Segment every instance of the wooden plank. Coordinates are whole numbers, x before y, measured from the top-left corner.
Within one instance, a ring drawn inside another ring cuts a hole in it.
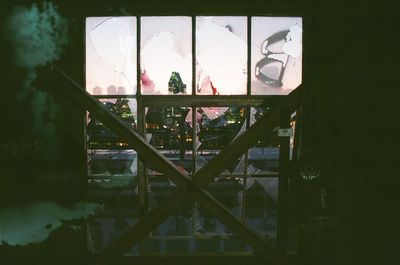
[[[265,131],[274,129],[275,125],[270,122],[275,120],[274,114],[279,113],[278,109],[262,118],[241,135],[231,142],[232,143],[218,154],[193,176],[193,181],[198,185],[202,187],[221,173],[225,169],[224,165],[233,161],[257,142],[259,138]],[[169,216],[183,206],[185,199],[185,193],[180,190],[178,190],[158,207],[149,212],[145,218],[137,223],[102,253],[95,259],[102,260],[107,257],[115,256],[116,251],[117,253],[122,254],[123,250],[127,250],[146,236],[146,231],[151,231],[159,225]],[[283,257],[278,253],[274,254],[280,256],[280,264],[283,264]],[[297,92],[290,96],[293,97],[297,97]],[[270,249],[274,249],[269,244],[264,242],[264,244],[268,244]]]
[[[240,137],[236,138],[236,145],[230,145],[211,161],[208,167],[201,169],[191,180],[187,175],[182,173],[177,170],[173,163],[168,160],[158,153],[156,149],[147,143],[135,132],[121,121],[113,114],[105,109],[99,102],[82,89],[80,89],[79,85],[59,70],[55,70],[59,75],[54,77],[54,74],[46,75],[43,81],[47,81],[56,86],[64,84],[62,77],[67,80],[77,88],[69,89],[67,95],[75,102],[91,111],[102,122],[121,137],[125,138],[128,142],[145,160],[157,165],[157,169],[169,177],[178,185],[182,194],[178,197],[183,198],[188,195],[199,202],[208,210],[235,232],[247,241],[254,248],[256,253],[272,264],[282,264],[284,258],[262,238],[251,230],[232,214],[227,208],[214,198],[205,190],[198,186],[197,184],[205,185],[207,182],[224,169],[223,165],[233,157],[238,157],[249,148],[245,144],[256,135],[262,133],[262,124],[265,124],[264,118],[252,126],[256,129],[248,130],[247,137]],[[115,257],[117,253],[123,253],[123,246],[116,248],[114,243],[114,247],[110,247],[101,260],[104,261],[111,257]],[[137,231],[138,234],[143,233],[147,234],[150,229],[145,229],[141,231]],[[154,214],[160,214],[160,210]]]
[[[289,135],[284,137],[280,137],[279,141],[280,145],[279,152],[279,162],[278,195],[278,208],[277,237],[277,246],[281,253],[286,253],[287,238],[288,232],[288,219],[287,211],[288,185],[289,171],[288,169],[289,165],[290,143],[290,139]],[[281,107],[280,110],[280,128],[290,128],[290,117],[291,113],[288,107]]]
[[[267,106],[275,104],[280,101],[283,101],[286,96],[258,96],[236,95],[163,95],[161,98],[160,95],[144,95],[143,98],[143,102],[145,106],[182,106],[205,107],[218,107],[241,106],[249,106],[254,107]]]

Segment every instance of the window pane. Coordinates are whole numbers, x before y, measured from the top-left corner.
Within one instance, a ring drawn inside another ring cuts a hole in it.
[[[246,94],[247,74],[247,17],[196,17],[196,58],[197,62],[196,69],[196,84],[197,94],[208,95],[231,95]]]
[[[177,167],[190,173],[193,171],[192,146],[192,137],[193,131],[191,121],[191,115],[187,114],[191,112],[191,108],[185,107],[180,107],[170,106],[168,107],[150,107],[146,108],[146,114],[145,118],[146,124],[146,140],[157,149],[166,157],[176,164]],[[154,174],[156,169],[156,165],[146,164],[150,168],[149,173]]]
[[[141,84],[142,94],[191,94],[192,88],[192,64],[191,17],[141,17]]]
[[[277,227],[277,208],[278,186],[278,178],[248,178],[246,185],[245,214],[245,222],[262,236],[271,239],[276,239]]]
[[[88,115],[87,132],[88,172],[90,176],[113,176],[112,182],[117,181],[114,177],[127,176],[133,176],[137,174],[137,155],[135,151],[129,148],[127,142],[114,133],[102,123],[90,114]],[[134,129],[136,128],[136,100],[129,100],[125,98],[120,98],[116,99],[105,99],[101,100],[106,108],[117,115],[122,121],[130,126]]]
[[[86,20],[86,89],[90,94],[97,95],[113,95],[136,94],[136,75],[137,71],[136,62],[136,17],[88,17]]]
[[[212,159],[236,137],[245,130],[245,117],[244,112],[245,108],[235,107],[201,107],[196,109],[196,134],[197,132],[196,147],[197,152],[196,163],[197,169],[203,167],[208,161]],[[226,168],[222,174],[224,175],[237,174],[243,174],[244,170],[244,164],[243,155],[232,163],[226,166]]]
[[[139,199],[137,191],[137,183],[133,178],[129,185],[120,186],[113,182],[113,179],[97,179],[89,182],[88,189],[88,200],[103,205],[90,219],[88,223],[88,247],[91,252],[101,252],[115,240],[121,236],[131,227],[136,223],[139,218]],[[138,253],[137,247],[133,247],[126,253]]]
[[[251,80],[251,93],[254,95],[286,95],[301,84],[302,80],[302,18],[298,17],[252,17],[251,48],[251,69],[252,73]]]
[[[279,142],[278,131],[279,125],[278,120],[273,121],[273,123],[276,127],[271,131],[265,132],[260,140],[253,147],[249,149],[248,154],[248,163],[247,170],[248,174],[252,175],[278,173],[279,165]],[[250,108],[250,126],[254,123],[265,113],[266,113],[271,109],[268,107],[259,107],[255,108]]]
[[[159,226],[152,231],[150,238],[144,240],[144,244],[143,252],[156,252],[160,253],[173,252],[187,252],[189,251],[193,235],[193,203],[189,200],[181,207],[170,216],[163,221]],[[149,205],[152,210],[157,207],[162,203],[177,190],[177,186],[170,180],[164,176],[148,176],[149,190]]]

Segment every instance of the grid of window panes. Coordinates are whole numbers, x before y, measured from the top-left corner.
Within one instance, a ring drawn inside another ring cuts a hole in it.
[[[101,101],[105,107],[134,129],[144,128],[144,138],[183,172],[193,174],[202,167],[269,110],[269,106],[232,105],[228,100],[225,104],[199,106],[190,105],[189,97],[231,95],[236,97],[286,95],[302,83],[302,17],[190,16],[148,16],[142,17],[87,17],[86,22],[86,90]],[[156,170],[155,166],[147,163],[143,172],[138,169],[138,155],[121,139],[88,113],[86,131],[87,138],[88,170],[91,198],[104,204],[104,211],[94,218],[89,227],[91,251],[99,251],[111,243],[116,237],[133,225],[140,218],[138,177],[141,173],[146,176],[147,203],[149,209],[153,209],[177,189],[176,185],[161,173]],[[277,203],[279,156],[278,120],[275,131],[265,133],[261,140],[236,160],[227,166],[222,173],[207,186],[208,190],[236,216],[246,222],[259,234],[274,241],[276,237]],[[251,248],[217,219],[196,203],[188,202],[182,209],[167,219],[144,240],[130,251],[130,254],[184,252],[249,252]],[[157,94],[160,98],[166,95],[182,95],[179,105],[167,104],[146,104],[148,96],[152,96],[151,101],[157,101]],[[137,106],[137,97],[142,99],[143,105]]]

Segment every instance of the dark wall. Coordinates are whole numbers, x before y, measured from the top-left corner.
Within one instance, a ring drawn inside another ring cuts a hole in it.
[[[396,130],[390,129],[397,127],[395,109],[397,98],[395,91],[397,65],[395,42],[395,34],[392,29],[394,21],[394,13],[389,6],[370,3],[342,3],[332,2],[328,4],[314,4],[311,26],[313,30],[312,47],[312,78],[316,80],[323,75],[323,80],[315,85],[320,89],[318,95],[306,102],[307,115],[308,121],[304,125],[306,132],[305,147],[320,151],[315,157],[327,169],[323,186],[331,191],[332,198],[332,213],[335,226],[331,238],[319,242],[323,244],[333,244],[333,248],[328,253],[331,264],[382,264],[386,261],[394,258],[395,248],[399,230],[394,220],[397,205],[396,201],[399,191],[399,182],[393,169],[396,155]]]

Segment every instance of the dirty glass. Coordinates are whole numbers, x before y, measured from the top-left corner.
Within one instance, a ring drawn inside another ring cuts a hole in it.
[[[120,182],[125,181],[119,177],[127,176],[132,176],[137,175],[137,153],[129,147],[126,141],[114,133],[94,116],[88,113],[86,130],[87,138],[88,172],[89,176],[107,177],[111,177],[110,182]],[[105,109],[106,109],[117,115],[122,121],[133,129],[136,129],[137,113],[136,99],[115,98],[113,99],[100,99]]]
[[[247,18],[238,16],[220,17],[196,17],[196,93],[202,95],[246,95],[247,73]]]
[[[88,184],[88,200],[102,205],[102,208],[93,216],[89,219],[87,228],[88,236],[88,247],[91,252],[100,252],[121,236],[139,220],[139,200],[137,190],[137,182],[133,179],[128,185],[116,185],[116,183],[109,182],[107,186],[103,186],[101,182],[93,181]],[[131,254],[139,252],[138,251],[137,247],[133,247],[127,252]]]
[[[144,241],[143,248],[144,246],[143,252],[185,252],[189,251],[189,246],[193,236],[193,204],[189,199],[187,202],[170,216],[164,220],[161,224],[152,231],[149,238]],[[159,175],[159,176],[148,176],[149,194],[149,205],[150,209],[156,208],[167,199],[177,190],[177,186],[170,180],[164,176]]]
[[[286,95],[301,84],[302,80],[302,17],[251,17],[252,26],[251,39],[251,94],[256,95]]]
[[[155,16],[153,17],[141,17],[141,42],[140,46],[141,62],[141,88],[142,94],[159,94],[163,95],[174,94],[191,94],[192,90],[192,39],[191,17],[163,17]]]
[[[136,17],[88,17],[86,20],[86,89],[91,95],[113,95],[136,94],[136,75],[137,71],[136,62]]]
[[[274,240],[277,234],[277,209],[278,187],[278,177],[272,178],[247,178],[246,185],[246,189],[244,215],[246,223],[258,233],[264,237]]]

